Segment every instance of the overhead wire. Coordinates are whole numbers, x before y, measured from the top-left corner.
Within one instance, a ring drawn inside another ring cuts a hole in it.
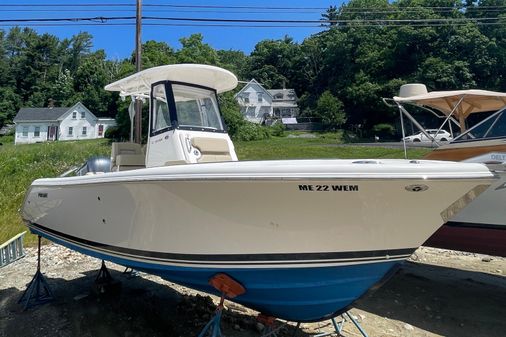
[[[373,14],[392,14],[401,13],[407,9],[411,8],[415,11],[420,9],[457,10],[459,8],[439,6],[389,8],[388,11],[363,7],[345,7],[336,11],[337,19],[316,19],[311,20],[293,19],[286,20],[282,19],[236,18],[181,17],[143,16],[143,25],[153,25],[209,27],[245,27],[258,28],[262,27],[271,28],[316,27],[354,24],[354,26],[379,25],[383,26],[396,24],[409,25],[431,24],[450,25],[461,23],[489,24],[495,21],[501,21],[505,18],[495,16],[479,17],[410,18],[394,18],[388,17],[362,18],[346,18],[346,14],[364,15]],[[212,13],[227,14],[221,9],[238,9],[237,13],[247,14],[251,12],[243,12],[244,9],[260,9],[257,14],[280,14],[285,12],[272,12],[274,10],[302,10],[327,9],[316,7],[275,7],[241,6],[195,5],[154,4],[144,4],[143,7],[148,7],[145,12],[153,12]],[[25,26],[45,24],[47,26],[59,26],[58,22],[72,23],[74,27],[78,23],[87,22],[91,25],[113,25],[111,21],[132,21],[124,23],[118,23],[114,25],[132,25],[136,17],[132,16],[109,16],[75,17],[35,18],[16,18],[0,19],[0,26],[12,26],[21,24]],[[21,12],[71,12],[75,11],[88,12],[125,12],[129,10],[105,8],[110,6],[121,7],[129,7],[134,8],[135,4],[129,3],[72,3],[70,4],[0,4],[0,7],[22,7]],[[506,6],[479,6],[490,10],[499,11],[506,10]],[[69,10],[60,8],[54,9],[24,9],[28,6],[32,7],[47,8],[53,6],[73,8]],[[167,7],[176,8],[176,10],[150,9],[156,7]],[[152,22],[150,21],[170,21],[171,23]],[[4,11],[18,11],[13,9],[1,10]],[[87,7],[98,7],[101,9],[91,9]],[[265,10],[272,10],[266,13]]]
[[[264,19],[247,19],[243,18],[239,19],[215,18],[180,17],[143,16],[143,20],[171,21],[210,22],[233,23],[273,23],[286,24],[290,23],[297,24],[309,24],[313,23],[324,24],[355,23],[366,22],[366,23],[377,22],[385,23],[386,22],[401,22],[405,23],[426,22],[463,22],[470,21],[468,22],[495,20],[504,20],[500,17],[456,18],[437,18],[415,19],[382,19],[378,18],[374,19],[334,19],[304,20]],[[120,20],[135,20],[136,16],[99,16],[95,17],[79,17],[57,18],[26,18],[0,19],[0,23],[31,22],[54,22],[67,21],[71,22],[86,21],[95,21],[104,22]]]

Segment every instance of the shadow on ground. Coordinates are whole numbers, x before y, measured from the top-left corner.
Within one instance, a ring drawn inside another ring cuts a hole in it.
[[[215,307],[210,297],[197,295],[184,295],[169,287],[141,277],[129,276],[114,270],[110,270],[112,277],[120,282],[120,286],[112,289],[103,295],[92,290],[97,271],[86,272],[83,277],[68,281],[58,278],[47,278],[55,297],[55,301],[23,311],[23,307],[17,303],[23,291],[15,288],[0,290],[0,336],[105,336],[109,337],[160,336],[197,336],[214,313]],[[254,317],[234,311],[226,310],[223,315],[222,330],[225,335],[243,337],[260,335],[256,330],[256,322]],[[284,328],[278,336],[293,336],[294,328]],[[296,336],[306,336],[301,330]]]
[[[506,278],[489,274],[418,263],[407,262],[397,274],[382,287],[375,292],[360,300],[355,307],[374,314],[391,319],[402,321],[422,329],[442,336],[469,337],[485,336],[489,337],[505,335],[506,327]]]

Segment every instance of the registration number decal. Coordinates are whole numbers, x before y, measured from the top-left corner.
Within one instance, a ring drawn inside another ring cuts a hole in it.
[[[359,186],[357,185],[298,185],[299,187],[299,191],[304,191],[329,192],[354,192],[359,191]]]

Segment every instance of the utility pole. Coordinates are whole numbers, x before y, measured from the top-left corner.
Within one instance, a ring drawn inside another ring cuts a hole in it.
[[[136,47],[135,52],[136,72],[141,71],[141,46],[142,48],[141,39],[141,25],[142,15],[141,10],[142,4],[142,0],[137,0],[136,5]],[[136,99],[135,104],[135,142],[140,144],[142,140],[142,99]]]

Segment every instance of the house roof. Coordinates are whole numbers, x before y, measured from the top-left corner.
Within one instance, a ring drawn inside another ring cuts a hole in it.
[[[56,121],[61,116],[67,112],[71,107],[59,107],[57,108],[21,108],[18,112],[16,116],[13,121],[15,122],[24,121]]]
[[[90,114],[94,116],[80,101],[74,105],[70,107],[58,107],[48,108],[50,107],[42,108],[21,108],[13,120],[13,122],[32,121],[56,121],[62,118],[66,113],[80,105],[86,109]]]
[[[296,101],[296,97],[295,90],[293,89],[270,89],[268,90],[267,90],[273,98],[275,100],[281,100]],[[276,98],[277,95],[281,94],[282,94],[282,98]],[[293,95],[291,98],[290,95]]]
[[[245,84],[241,90],[234,95],[234,97],[240,97],[243,91],[244,91],[250,86],[253,84],[255,84],[259,86],[266,94],[272,97],[271,93],[267,90],[259,83],[254,79],[252,79],[247,83]]]

